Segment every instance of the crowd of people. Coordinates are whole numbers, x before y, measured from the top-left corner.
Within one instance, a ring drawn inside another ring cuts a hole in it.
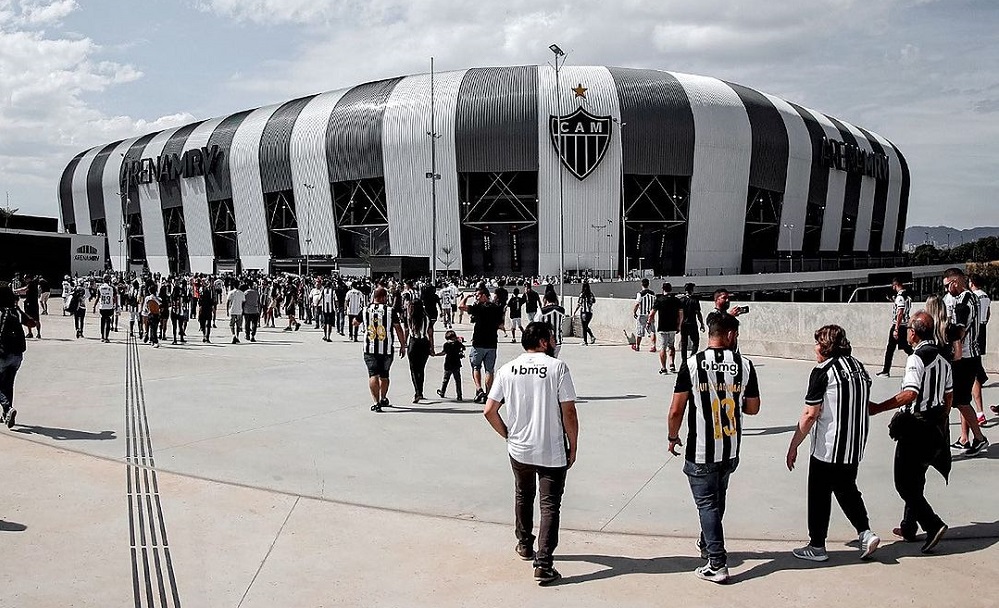
[[[87,310],[100,314],[100,340],[107,344],[118,330],[157,349],[163,341],[185,344],[189,321],[196,319],[202,342],[210,343],[220,315],[232,344],[255,342],[259,325],[296,332],[305,324],[321,330],[326,343],[335,334],[359,345],[367,371],[372,413],[391,406],[388,380],[395,356],[408,359],[414,404],[423,400],[429,358],[444,357],[444,374],[437,395],[443,399],[453,381],[456,400],[463,401],[461,373],[467,350],[475,396],[492,428],[506,440],[515,480],[516,555],[533,562],[535,579],[544,585],[559,579],[553,557],[558,541],[559,512],[567,475],[578,455],[578,423],[571,371],[559,357],[568,316],[579,315],[584,346],[597,341],[590,327],[597,300],[584,282],[571,314],[563,307],[552,283],[506,277],[472,282],[371,280],[365,277],[232,275],[142,276],[109,274],[63,281],[64,314],[73,315],[78,339],[85,336]],[[854,356],[845,329],[832,323],[814,331],[816,365],[805,386],[804,410],[789,444],[785,465],[794,470],[800,445],[811,436],[807,500],[809,544],[792,552],[795,557],[812,561],[828,560],[825,547],[833,495],[857,532],[862,559],[870,558],[882,540],[872,530],[857,480],[872,415],[893,411],[890,433],[896,442],[894,482],[905,507],[894,535],[914,542],[920,529],[925,533],[921,551],[931,552],[949,529],[924,496],[926,472],[932,467],[948,476],[952,449],[971,457],[984,453],[990,444],[982,431],[981,384],[987,381],[982,363],[988,307],[980,278],[953,267],[943,275],[943,295],[934,295],[915,314],[901,281],[894,281],[895,298],[884,368],[877,375],[889,376],[893,349],[902,347],[908,355],[899,393],[879,403],[871,401],[871,376]],[[632,348],[638,352],[646,335],[660,359],[660,373],[677,375],[667,418],[669,452],[681,457],[699,515],[701,531],[698,543],[705,564],[694,573],[707,581],[724,582],[729,578],[722,521],[728,484],[740,461],[743,416],[760,412],[762,391],[753,363],[738,350],[739,317],[749,312],[749,306],[730,307],[730,292],[720,288],[712,294],[713,309],[704,316],[692,283],[677,298],[668,282],[655,294],[645,278],[634,302],[635,333]],[[41,339],[39,317],[48,313],[37,278],[10,285],[0,284],[0,402],[4,424],[14,426],[13,383],[33,328]],[[499,333],[522,345],[526,353],[497,368]],[[960,412],[961,437],[950,445],[948,422],[951,407]],[[469,347],[454,329],[467,314],[472,327]],[[533,535],[534,499],[540,491],[540,533]],[[699,334],[707,330],[707,345],[700,350]]]

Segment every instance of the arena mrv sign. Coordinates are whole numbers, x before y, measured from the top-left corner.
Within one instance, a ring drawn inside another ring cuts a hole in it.
[[[148,184],[154,182],[162,182],[182,178],[188,178],[202,176],[215,172],[219,166],[224,154],[222,149],[217,144],[209,147],[194,148],[181,154],[164,154],[154,158],[144,158],[123,163],[120,182],[124,185]]]

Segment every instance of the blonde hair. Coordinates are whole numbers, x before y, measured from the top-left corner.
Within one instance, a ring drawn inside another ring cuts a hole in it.
[[[934,329],[935,341],[938,346],[945,347],[949,344],[947,335],[949,324],[947,309],[942,297],[938,295],[931,295],[926,301],[925,312],[931,316],[934,322]]]

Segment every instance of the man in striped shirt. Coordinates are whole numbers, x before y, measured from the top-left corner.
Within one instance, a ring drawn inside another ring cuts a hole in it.
[[[373,303],[363,310],[363,325],[365,329],[364,352],[364,360],[369,374],[369,390],[374,402],[370,409],[374,412],[381,412],[382,408],[390,405],[387,397],[389,386],[389,372],[394,358],[394,338],[398,338],[400,358],[406,357],[406,340],[400,320],[391,306],[387,304],[388,293],[384,287],[377,287],[372,294]]]
[[[633,309],[633,315],[636,320],[635,339],[635,344],[631,346],[633,350],[640,351],[642,337],[648,334],[652,343],[652,347],[650,352],[655,352],[655,345],[656,337],[655,328],[649,318],[649,316],[654,307],[656,299],[656,295],[653,291],[649,289],[649,281],[646,277],[641,280],[642,290],[637,293]]]
[[[322,324],[324,336],[323,341],[328,342],[332,342],[331,336],[336,325],[337,321],[337,299],[335,290],[330,279],[324,279],[319,299],[319,308]]]
[[[786,458],[788,470],[794,470],[798,448],[806,436],[811,435],[811,456],[808,473],[808,513],[809,545],[792,551],[795,558],[823,562],[828,560],[825,544],[831,512],[831,498],[834,493],[844,513],[857,531],[861,549],[861,559],[868,559],[880,544],[880,538],[871,531],[867,509],[856,483],[859,466],[867,441],[869,425],[868,407],[871,379],[862,363],[852,356],[852,347],[842,327],[828,324],[814,333],[817,365],[811,373],[805,398],[805,408],[791,441]]]
[[[952,465],[947,445],[947,429],[949,413],[953,402],[953,379],[951,367],[934,340],[934,322],[932,317],[923,310],[912,316],[908,330],[910,345],[914,345],[914,353],[908,357],[900,393],[881,403],[869,405],[870,415],[892,410],[897,411],[889,426],[889,431],[896,444],[894,467],[894,481],[896,489],[905,504],[901,523],[893,532],[907,541],[915,541],[919,526],[927,533],[921,551],[926,554],[937,545],[948,528],[929,504],[924,495],[927,469],[933,465],[946,480]]]
[[[358,329],[361,324],[361,314],[364,309],[366,302],[366,298],[363,292],[360,291],[356,282],[355,282],[345,296],[345,306],[348,319],[349,338],[354,342],[358,342]]]
[[[979,329],[977,339],[979,356],[984,358],[986,351],[986,341],[987,324],[989,320],[991,300],[986,291],[982,289],[984,282],[982,276],[976,273],[970,273],[968,277],[968,286],[971,292],[978,298],[979,306],[978,325]],[[978,413],[977,419],[980,427],[987,423],[982,396],[982,386],[989,381],[983,365],[979,365],[979,370],[972,391],[975,408]]]
[[[554,343],[554,352],[553,357],[558,358],[563,340],[563,333],[562,328],[566,313],[564,308],[558,304],[558,298],[556,294],[550,293],[545,295],[544,301],[544,305],[541,309],[541,316],[540,321],[548,324],[552,331]]]
[[[684,361],[678,374],[668,418],[668,438],[670,454],[679,455],[675,448],[682,445],[679,434],[685,411],[688,415],[688,430],[684,467],[699,514],[701,533],[698,545],[707,563],[694,571],[698,578],[719,583],[726,582],[729,578],[722,522],[726,504],[726,495],[730,475],[738,466],[742,432],[742,414],[756,415],[760,408],[760,396],[757,377],[753,364],[736,352],[739,322],[732,315],[717,315],[709,321],[708,348]]]
[[[907,340],[907,327],[909,320],[911,305],[911,299],[906,292],[902,280],[896,277],[892,281],[891,286],[895,293],[893,304],[892,323],[890,328],[882,370],[876,374],[880,377],[888,377],[892,361],[896,348],[904,350],[908,356],[913,352]]]
[[[947,292],[944,298],[950,325],[956,336],[952,363],[954,390],[953,402],[961,417],[961,433],[959,441],[955,442],[951,447],[963,451],[966,456],[975,456],[988,450],[989,442],[982,432],[973,407],[972,391],[975,380],[978,376],[982,366],[978,342],[980,304],[977,297],[967,289],[967,277],[960,268],[950,268],[944,272],[943,286]],[[969,443],[969,432],[973,439]]]

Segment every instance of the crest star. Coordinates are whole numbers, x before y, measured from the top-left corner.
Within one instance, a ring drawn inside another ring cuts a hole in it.
[[[586,98],[586,91],[588,90],[585,86],[584,88],[580,82],[574,89],[570,89],[574,91],[576,98]]]

